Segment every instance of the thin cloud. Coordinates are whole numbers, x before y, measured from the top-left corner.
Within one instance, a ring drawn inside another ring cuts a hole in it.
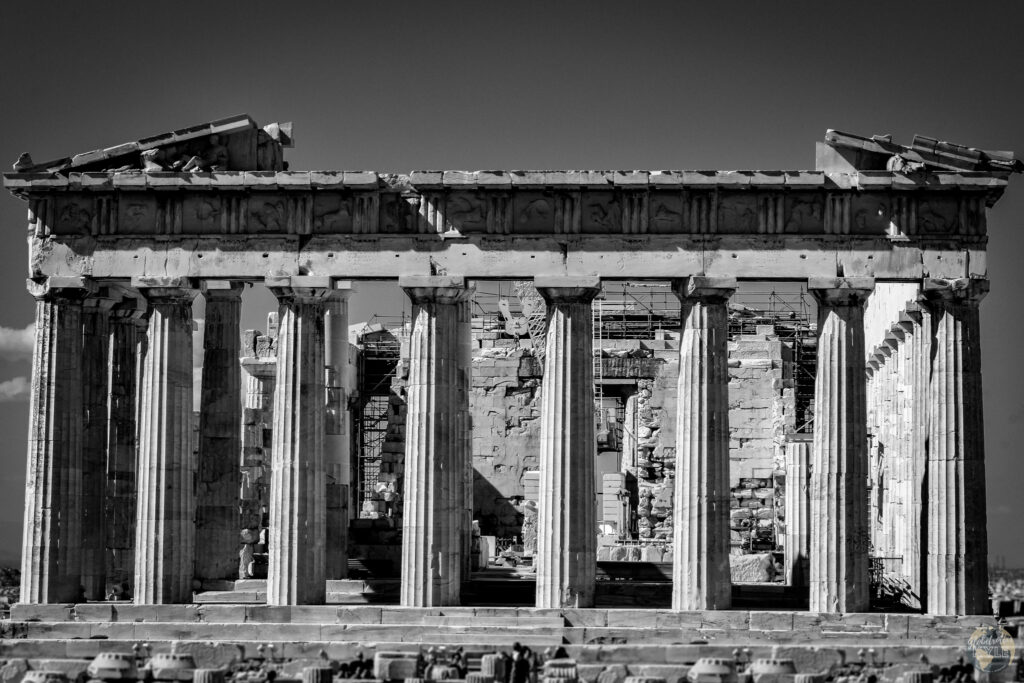
[[[31,358],[34,344],[34,324],[30,324],[22,329],[11,328],[0,326],[0,359],[11,360],[19,360]]]
[[[0,402],[20,401],[25,399],[29,396],[30,384],[28,378],[23,376],[19,376],[7,381],[0,382]]]

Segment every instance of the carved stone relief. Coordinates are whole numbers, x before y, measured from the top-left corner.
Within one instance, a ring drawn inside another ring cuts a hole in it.
[[[548,234],[554,232],[554,207],[550,197],[543,193],[537,192],[524,192],[517,195],[515,199],[515,221],[513,229],[515,233],[535,233]]]
[[[91,199],[77,196],[58,197],[56,209],[57,220],[51,228],[54,234],[74,235],[79,234],[90,234],[93,215],[95,208]]]
[[[683,208],[681,193],[675,192],[673,193],[652,193],[650,201],[649,231],[653,233],[678,233],[683,231],[683,218],[682,214]]]
[[[461,232],[466,233],[487,232],[487,206],[485,198],[478,192],[471,192],[457,191],[449,194],[446,203],[446,215],[449,226]]]
[[[786,215],[784,229],[784,233],[796,233],[800,234],[821,233],[823,224],[823,209],[821,196],[795,195],[786,202]]]
[[[735,234],[758,234],[758,208],[756,195],[746,194],[733,194],[721,196],[718,211],[718,233]]]
[[[334,193],[319,193],[314,196],[313,221],[313,233],[319,234],[328,233],[352,233],[352,197]]]
[[[124,195],[119,202],[118,223],[118,233],[125,234],[150,234],[158,232],[156,199],[151,197]]]
[[[620,201],[610,192],[588,192],[583,194],[583,207],[581,219],[583,233],[597,234],[606,233],[620,233],[622,229],[622,209]]]

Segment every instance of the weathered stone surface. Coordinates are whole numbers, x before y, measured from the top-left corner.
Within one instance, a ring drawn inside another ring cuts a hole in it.
[[[729,555],[732,581],[736,583],[769,582],[773,581],[775,574],[774,562],[770,554],[756,554],[734,555]]]
[[[324,305],[330,290],[330,278],[300,277],[267,279],[267,284],[278,299],[280,307],[274,404],[267,601],[269,605],[320,604],[326,596],[326,558],[325,554],[326,496],[324,445]]]
[[[933,351],[930,387],[930,421],[928,458],[927,611],[934,614],[989,614],[986,523],[979,305],[988,290],[988,280],[971,279],[945,282],[925,281],[924,294],[931,314]]]
[[[676,508],[673,543],[676,553],[673,571],[673,610],[726,609],[731,605],[731,584],[729,578],[729,461],[727,303],[736,286],[735,280],[694,277],[674,283],[675,290],[681,301],[683,325],[680,346],[680,366],[678,383]]]
[[[194,460],[192,446],[192,325],[191,302],[196,293],[184,280],[133,281],[149,303],[148,345],[141,373],[138,430],[137,508],[134,601],[139,605],[184,602],[191,598],[194,551]]]
[[[82,566],[81,552],[82,490],[82,301],[93,288],[84,278],[70,279],[51,278],[41,283],[28,281],[29,290],[36,299],[36,324],[31,391],[24,533],[22,550],[21,601],[29,603],[46,603],[72,600],[79,597]]]
[[[595,278],[538,278],[536,284],[548,307],[548,321],[541,417],[540,489],[539,493],[536,606],[542,608],[593,606],[596,572],[594,465],[596,442],[593,409],[594,402],[591,301],[601,291]]]
[[[406,481],[403,536],[401,604],[409,607],[459,604],[465,537],[461,528],[468,522],[462,504],[466,491],[466,439],[468,403],[465,357],[461,336],[469,333],[469,327],[459,321],[462,303],[471,292],[460,277],[403,277],[399,282],[415,305],[410,350],[405,476]]]
[[[199,424],[199,443],[196,500],[196,556],[195,575],[199,580],[235,578],[238,570],[239,528],[240,524],[238,498],[241,480],[238,456],[240,449],[241,393],[240,348],[241,284],[222,281],[203,282],[203,295],[206,301],[202,387]]]
[[[818,327],[818,356],[815,395],[814,459],[811,483],[811,519],[819,522],[811,525],[810,558],[810,608],[812,612],[865,612],[868,606],[868,561],[869,527],[864,486],[867,477],[866,382],[863,366],[864,350],[863,308],[873,285],[871,278],[811,279],[809,285],[819,304]]]

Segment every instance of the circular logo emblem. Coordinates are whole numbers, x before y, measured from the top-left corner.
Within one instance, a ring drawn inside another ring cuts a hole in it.
[[[991,673],[999,672],[1007,668],[1012,662],[1015,655],[1015,646],[1014,641],[1004,629],[996,626],[983,626],[975,630],[969,639],[967,645],[968,658],[975,668],[982,672]]]

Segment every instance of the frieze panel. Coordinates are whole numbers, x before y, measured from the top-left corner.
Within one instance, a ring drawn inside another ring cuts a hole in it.
[[[156,234],[160,232],[157,220],[158,209],[156,196],[137,193],[125,194],[120,196],[118,203],[118,217],[117,234],[133,235],[142,234]]]
[[[721,194],[719,199],[717,233],[726,234],[757,234],[759,230],[759,212],[758,199],[756,195],[744,193],[745,194]]]
[[[814,194],[808,193],[785,195],[785,207],[784,212],[785,220],[782,232],[788,234],[819,234],[823,231],[824,213],[824,196],[819,193]]]
[[[182,202],[182,211],[181,234],[215,234],[223,232],[222,219],[226,210],[224,206],[223,195],[211,193],[186,196]]]
[[[906,206],[901,210],[899,206],[894,206],[893,198],[889,195],[880,193],[872,193],[871,195],[855,196],[850,201],[850,233],[865,235],[887,235],[910,234],[910,212],[906,210]]]
[[[516,193],[514,201],[514,212],[515,220],[512,231],[517,234],[551,234],[555,232],[555,208],[552,193],[548,192],[527,192]]]
[[[288,232],[288,205],[287,198],[282,194],[262,193],[258,196],[253,196],[249,199],[246,226],[247,233],[279,234]]]
[[[695,234],[709,234],[715,232],[717,223],[717,192],[687,192],[684,196],[684,213],[685,219],[684,232]]]
[[[417,215],[408,201],[398,193],[387,193],[379,195],[380,211],[378,222],[378,232],[385,234],[395,234],[416,232]]]
[[[922,235],[945,235],[957,233],[960,214],[958,198],[954,197],[947,197],[929,196],[918,199],[917,208],[918,232]]]
[[[97,210],[95,198],[82,194],[74,193],[56,197],[54,209],[55,219],[50,225],[50,233],[58,235],[87,235],[92,234],[94,217]]]
[[[476,191],[455,191],[447,194],[445,215],[449,227],[464,234],[477,233],[486,233],[488,225],[488,204],[484,193]]]
[[[648,232],[652,233],[667,234],[679,233],[684,231],[683,211],[683,196],[681,192],[651,192],[648,201]]]
[[[327,193],[314,193],[313,212],[313,234],[328,234],[349,233],[353,232],[353,197],[349,194],[327,192]]]
[[[622,232],[622,219],[623,213],[620,199],[614,192],[586,192],[582,194],[581,231],[587,234],[614,234]]]

